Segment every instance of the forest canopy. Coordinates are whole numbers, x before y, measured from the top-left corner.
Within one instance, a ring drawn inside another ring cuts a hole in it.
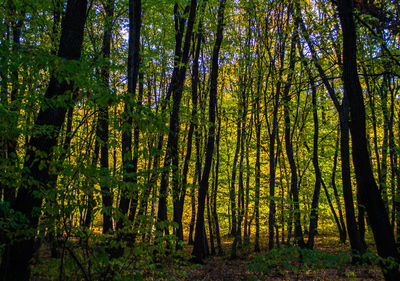
[[[371,254],[386,280],[400,280],[400,257],[397,247],[400,240],[400,22],[400,4],[396,1],[364,0],[303,1],[224,0],[4,0],[0,5],[0,280],[142,280],[163,278],[160,268],[181,262],[201,263],[215,255],[234,260],[246,251],[258,254],[249,269],[268,268],[259,278],[267,279],[271,268],[289,264],[281,257],[289,254],[321,265],[325,259],[334,264],[373,264]],[[344,259],[319,250],[324,237],[329,237],[349,253]]]

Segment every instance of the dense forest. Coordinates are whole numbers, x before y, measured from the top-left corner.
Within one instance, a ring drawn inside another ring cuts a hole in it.
[[[272,273],[279,270],[281,281],[295,273],[352,266],[375,270],[377,279],[400,280],[400,88],[400,4],[393,0],[292,0],[3,0],[0,6],[0,280],[246,280],[273,279]],[[220,261],[248,259],[242,274],[204,278],[196,275],[213,257]],[[328,271],[325,280],[335,279]]]

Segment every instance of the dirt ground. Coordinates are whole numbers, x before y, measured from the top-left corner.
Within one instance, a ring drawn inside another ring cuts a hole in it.
[[[252,250],[252,246],[240,250],[239,258],[231,260],[227,255],[230,251],[231,242],[228,238],[224,243],[225,256],[213,256],[204,260],[204,264],[196,266],[189,266],[185,268],[187,275],[184,280],[205,280],[209,281],[248,280],[384,280],[380,267],[374,266],[356,266],[349,263],[344,265],[342,270],[332,268],[315,270],[301,271],[297,273],[289,270],[284,271],[276,270],[272,270],[269,274],[265,275],[260,274],[256,275],[249,271],[249,264],[254,262],[255,254]],[[330,239],[324,239],[327,237],[319,237],[315,248],[333,254],[338,254],[347,252],[349,246],[330,241]],[[267,249],[266,245],[262,245],[262,249]],[[186,251],[190,251],[192,247],[188,247]]]

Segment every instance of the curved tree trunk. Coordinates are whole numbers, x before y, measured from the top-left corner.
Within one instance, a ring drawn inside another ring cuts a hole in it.
[[[38,189],[37,182],[40,186],[40,189],[48,190],[54,186],[49,186],[52,176],[50,169],[53,149],[57,146],[57,140],[61,127],[64,122],[67,108],[59,105],[54,107],[42,106],[35,121],[35,126],[53,126],[52,133],[44,132],[32,136],[28,144],[27,153],[24,164],[22,178],[26,180],[19,190],[16,199],[10,207],[16,211],[21,212],[28,220],[28,227],[34,230],[37,228],[39,218],[36,212],[32,212],[34,208],[40,208],[42,203],[42,199],[34,194]],[[86,17],[87,0],[68,0],[62,29],[58,56],[67,60],[80,60]],[[2,255],[0,270],[0,280],[30,280],[30,275],[29,264],[34,252],[34,237],[29,236],[17,241],[8,241]],[[48,88],[45,94],[45,99],[52,102],[73,89],[73,82],[51,76]],[[36,151],[40,151],[43,156],[39,160]],[[44,166],[39,163],[45,163]]]
[[[164,166],[165,170],[162,174],[160,188],[160,192],[158,212],[158,221],[167,221],[167,195],[169,179],[169,174],[172,164],[172,187],[174,215],[174,221],[179,220],[179,200],[180,188],[178,171],[179,165],[179,144],[180,122],[179,115],[182,96],[189,54],[193,28],[196,14],[197,0],[191,0],[187,22],[179,13],[179,5],[175,3],[174,11],[176,31],[176,40],[175,63],[170,85],[168,91],[172,93],[172,97],[173,101],[169,124],[169,130],[166,151],[164,161]],[[168,228],[163,230],[168,234]],[[186,27],[186,34],[184,35],[185,25]],[[181,47],[183,41],[183,49]]]
[[[361,240],[355,216],[354,203],[352,191],[350,171],[350,160],[349,137],[349,108],[346,90],[344,93],[342,104],[340,104],[333,87],[330,84],[325,72],[322,68],[318,61],[317,53],[311,40],[310,39],[304,23],[301,17],[298,1],[296,1],[296,18],[302,31],[302,34],[311,52],[313,62],[320,76],[327,91],[333,102],[335,107],[339,114],[339,121],[341,133],[340,138],[340,149],[342,173],[343,193],[345,204],[347,228],[352,251],[356,253],[364,253],[365,249]]]
[[[208,183],[214,149],[215,135],[215,109],[217,102],[217,96],[218,68],[219,52],[223,37],[224,12],[226,0],[220,0],[220,5],[218,11],[218,21],[215,45],[214,46],[212,56],[212,61],[210,77],[210,86],[209,109],[209,128],[206,151],[206,155],[203,173],[200,185],[198,199],[198,207],[195,232],[195,237],[194,246],[192,254],[194,257],[194,261],[200,262],[205,257],[208,255],[204,224],[204,216],[205,198],[208,188]]]
[[[356,39],[356,26],[353,17],[353,1],[349,0],[340,0],[338,3],[340,22],[342,27],[343,37],[343,72],[344,90],[348,94],[350,107],[351,121],[350,127],[352,136],[352,141],[353,147],[352,152],[358,189],[361,202],[365,206],[373,233],[379,255],[384,258],[392,257],[399,263],[399,255],[387,212],[374,178],[367,146],[365,118],[365,110],[362,90],[357,71],[357,67],[356,54],[357,50]],[[400,273],[398,267],[390,267],[382,265],[385,270],[383,272],[386,280],[400,280]]]

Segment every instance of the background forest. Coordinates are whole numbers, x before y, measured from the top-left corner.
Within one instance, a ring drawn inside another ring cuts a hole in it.
[[[400,49],[400,4],[396,1],[364,0],[309,1],[225,0],[4,0],[0,2],[0,280],[123,280],[161,278],[162,266],[185,260],[189,249],[191,261],[200,263],[211,254],[236,258],[242,249],[260,252],[295,245],[303,257],[305,249],[313,249],[318,238],[327,235],[347,245],[353,263],[364,263],[368,250],[377,251],[377,261],[386,280],[400,280],[399,255],[396,242],[400,237]]]

